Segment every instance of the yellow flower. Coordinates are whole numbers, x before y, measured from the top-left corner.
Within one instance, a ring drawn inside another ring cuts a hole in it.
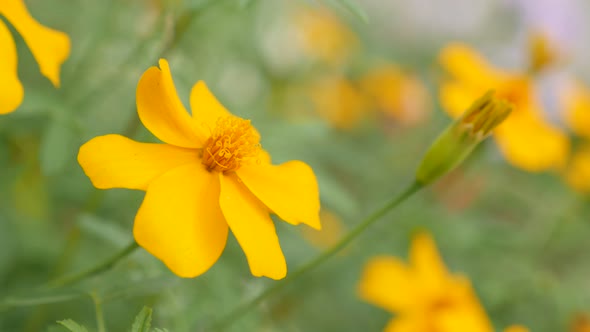
[[[326,63],[336,65],[341,65],[345,63],[357,47],[358,40],[355,34],[337,17],[331,12],[325,8],[319,9],[314,9],[310,8],[306,10],[302,10],[296,15],[295,20],[297,26],[301,32],[302,41],[304,50],[308,55]]]
[[[529,332],[529,329],[523,326],[519,325],[512,325],[505,329],[504,328],[504,332]]]
[[[568,126],[572,129],[574,133],[586,139],[590,139],[590,92],[586,86],[580,81],[573,81],[568,83],[559,95],[559,103],[563,117]]]
[[[574,317],[571,323],[569,331],[574,332],[590,332],[590,319],[586,314],[582,313],[577,313]]]
[[[139,117],[146,128],[166,144],[139,143],[118,135],[107,135],[94,138],[80,148],[78,161],[96,188],[124,188],[146,190],[146,195],[134,221],[134,236],[138,244],[165,263],[173,272],[182,277],[195,277],[207,271],[217,260],[225,247],[229,227],[244,251],[253,275],[279,279],[286,276],[286,264],[270,214],[274,213],[287,222],[295,225],[303,223],[320,230],[319,211],[319,193],[314,173],[308,165],[299,161],[292,161],[276,166],[271,164],[269,155],[261,148],[259,134],[249,121],[232,115],[216,99],[201,80],[195,84],[190,95],[192,118],[186,111],[177,95],[167,61],[163,59],[159,62],[160,68],[152,67],[145,72],[138,83],[136,99]]]
[[[587,144],[574,152],[565,173],[565,180],[569,186],[578,191],[584,193],[590,193],[590,145]]]
[[[374,107],[401,123],[405,125],[414,125],[423,121],[429,114],[432,107],[430,95],[421,81],[416,77],[405,73],[393,64],[384,64],[376,67],[370,70],[361,80],[360,85],[363,92],[368,95]]]
[[[440,95],[443,107],[450,115],[458,117],[463,110],[467,108],[472,101],[489,89],[494,89],[498,97],[506,99],[514,105],[514,110],[508,119],[495,130],[494,135],[496,141],[508,162],[515,166],[525,170],[535,172],[564,167],[569,151],[569,141],[564,132],[553,126],[544,118],[543,111],[534,92],[531,79],[527,76],[498,69],[487,63],[485,59],[467,46],[459,44],[452,44],[444,48],[440,55],[440,61],[445,70],[450,74],[451,78],[442,84]]]
[[[22,0],[3,0],[0,6],[0,16],[4,16],[16,30],[20,33],[38,64],[42,74],[50,80],[56,88],[60,86],[60,67],[70,53],[70,40],[66,34],[46,27],[37,22],[30,14]],[[18,57],[15,43],[6,24],[0,18],[0,115],[12,112],[21,104],[24,96],[24,91],[18,76]]]
[[[340,218],[334,212],[322,210],[320,213],[320,217],[322,228],[323,229],[319,230],[308,228],[303,228],[302,233],[304,238],[315,247],[322,249],[326,249],[336,245],[339,240],[341,239],[345,232],[345,227]]]
[[[572,80],[565,85],[558,95],[559,99],[559,104],[563,118],[566,123],[575,134],[586,140],[590,139],[590,92],[586,86],[581,82],[576,80]],[[583,193],[590,193],[590,146],[587,142],[576,148],[573,153],[564,173],[565,181],[574,189]]]
[[[387,256],[374,258],[366,265],[360,282],[359,289],[360,296],[365,300],[396,314],[395,318],[390,321],[384,330],[388,332],[455,332],[459,331],[480,332],[489,332],[493,331],[491,324],[477,298],[469,281],[464,277],[450,274],[447,270],[439,255],[433,240],[428,234],[420,233],[413,239],[410,251],[410,261],[409,265],[394,257]]]
[[[560,59],[560,55],[554,47],[551,41],[547,35],[539,31],[534,33],[530,36],[529,43],[529,51],[530,71],[534,73],[538,72],[549,66],[556,63]]]
[[[308,88],[310,98],[316,112],[328,122],[335,127],[341,129],[350,129],[357,125],[366,114],[368,110],[366,98],[350,81],[343,77],[335,75],[323,77],[312,83]]]

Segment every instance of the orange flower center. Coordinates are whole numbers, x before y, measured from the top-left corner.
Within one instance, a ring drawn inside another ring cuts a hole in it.
[[[454,301],[450,298],[443,297],[437,299],[433,302],[430,305],[429,310],[434,313],[436,312],[443,311],[450,308],[454,306]]]
[[[202,150],[202,162],[206,167],[208,171],[228,172],[237,170],[244,162],[257,156],[260,150],[260,137],[258,133],[250,123],[250,120],[246,120],[233,116],[228,116],[218,119],[210,137],[206,141]]]
[[[517,79],[508,80],[503,86],[499,87],[498,92],[498,97],[505,99],[514,104],[516,109],[522,108],[523,106],[527,104],[531,94],[531,87],[529,82],[525,79]]]

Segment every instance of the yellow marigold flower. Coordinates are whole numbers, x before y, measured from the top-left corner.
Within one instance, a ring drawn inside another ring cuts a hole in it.
[[[358,88],[345,78],[336,75],[324,77],[311,84],[308,88],[310,98],[316,112],[328,122],[335,127],[341,129],[351,129],[361,121],[368,111],[368,106],[366,98],[358,89]]]
[[[20,33],[38,64],[42,74],[50,80],[56,88],[60,86],[60,66],[67,58],[70,52],[70,40],[66,34],[43,26],[32,17],[28,11],[23,0],[3,0],[0,6],[0,14]],[[0,80],[0,115],[12,112],[21,104],[24,96],[24,91],[18,76],[18,57],[15,43],[6,24],[0,19],[0,71],[1,75]]]
[[[590,92],[586,86],[580,81],[570,81],[559,94],[559,103],[562,110],[563,117],[568,126],[572,129],[574,133],[589,140],[590,138]]]
[[[497,92],[498,97],[506,99],[514,105],[514,110],[508,119],[495,130],[494,135],[495,139],[508,162],[517,167],[534,172],[564,167],[569,150],[569,141],[567,135],[561,130],[551,125],[544,117],[543,112],[528,76],[504,71],[493,67],[482,57],[470,48],[460,44],[451,44],[441,51],[440,58],[440,63],[452,77],[441,85],[440,96],[443,107],[450,115],[458,117],[464,109],[468,107],[471,102],[490,88]]]
[[[590,145],[586,145],[579,149],[573,154],[565,173],[565,179],[569,186],[578,191],[584,193],[590,193]]]
[[[478,300],[470,283],[465,277],[450,274],[440,257],[433,239],[425,233],[420,233],[413,239],[410,250],[409,265],[394,257],[385,256],[374,258],[365,266],[359,286],[360,297],[397,315],[390,321],[384,331],[389,332],[402,332],[409,331],[424,332],[428,331],[447,332],[465,331],[474,332],[492,332],[493,328]]]
[[[523,326],[519,325],[513,325],[511,326],[510,326],[505,329],[504,328],[504,332],[529,332],[529,329]]]
[[[555,63],[559,60],[560,56],[557,51],[552,44],[547,35],[541,32],[535,32],[530,36],[529,43],[529,51],[530,71],[534,73],[538,72],[551,65]]]
[[[341,239],[345,232],[345,227],[339,217],[334,212],[322,210],[320,213],[320,217],[322,229],[318,230],[310,228],[303,228],[302,233],[305,239],[314,246],[321,249],[326,249],[331,247],[337,243]]]
[[[261,148],[259,134],[249,121],[232,115],[216,99],[201,80],[195,84],[190,95],[191,117],[178,98],[167,61],[162,59],[158,67],[151,67],[143,75],[138,83],[136,99],[139,117],[145,127],[166,144],[139,143],[119,135],[107,135],[94,138],[80,148],[78,161],[96,188],[124,188],[146,190],[146,195],[134,221],[134,236],[138,244],[165,263],[173,272],[182,277],[195,277],[207,271],[217,260],[225,247],[229,227],[244,251],[253,275],[279,279],[285,277],[287,268],[270,213],[274,213],[287,222],[295,225],[303,223],[320,230],[318,186],[312,168],[300,161],[292,161],[276,166],[271,164],[269,155]]]
[[[586,314],[582,313],[577,313],[574,317],[571,323],[569,331],[572,332],[590,332],[590,319]]]
[[[357,47],[358,43],[357,37],[351,29],[347,26],[336,16],[326,8],[309,9],[299,11],[295,17],[295,21],[301,33],[301,39],[304,51],[310,56],[328,64],[341,65],[347,60]]]
[[[384,64],[376,67],[370,70],[361,80],[360,85],[363,92],[368,95],[375,107],[401,123],[407,125],[413,125],[422,122],[429,114],[432,107],[430,95],[422,82],[416,77],[404,72],[399,68],[392,64]]]

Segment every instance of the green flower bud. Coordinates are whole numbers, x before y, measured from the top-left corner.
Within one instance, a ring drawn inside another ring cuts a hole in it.
[[[423,185],[431,183],[452,170],[456,167],[472,152],[474,148],[490,134],[494,128],[495,128],[506,119],[512,110],[513,105],[506,100],[494,97],[494,91],[489,91],[474,102],[466,112],[449,126],[435,141],[426,153],[417,171],[416,176],[417,182]]]

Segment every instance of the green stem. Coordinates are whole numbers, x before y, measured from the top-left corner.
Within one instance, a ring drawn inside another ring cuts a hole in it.
[[[55,288],[62,287],[68,285],[73,284],[84,279],[98,274],[109,269],[122,259],[132,253],[138,246],[136,242],[133,242],[130,244],[121,251],[93,267],[75,274],[69,275],[59,278],[53,280],[47,283],[47,288]]]
[[[106,326],[103,312],[102,307],[102,301],[99,297],[95,291],[94,291],[90,294],[95,306],[95,312],[97,324],[97,331],[100,332],[106,332]]]
[[[422,188],[422,184],[415,182],[381,208],[377,210],[367,217],[350,232],[332,247],[322,253],[312,260],[305,264],[282,280],[277,282],[249,301],[236,308],[221,319],[216,321],[212,326],[212,330],[220,330],[228,326],[255,307],[268,297],[272,295],[293,281],[320,265],[333,256],[345,247],[374,223],[390,211],[396,207]]]

